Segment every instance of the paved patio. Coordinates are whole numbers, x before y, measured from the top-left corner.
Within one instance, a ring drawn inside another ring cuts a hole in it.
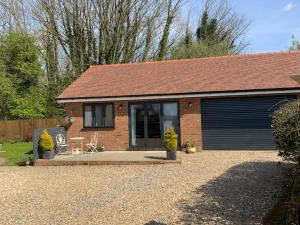
[[[181,163],[181,152],[177,152],[177,160],[173,161],[174,160],[166,160],[166,151],[106,151],[104,152],[88,153],[56,155],[53,160],[37,160],[35,165],[91,165],[115,165],[138,164],[156,164],[177,163]]]

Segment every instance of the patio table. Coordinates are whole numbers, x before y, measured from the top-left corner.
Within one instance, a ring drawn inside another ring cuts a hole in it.
[[[72,155],[75,150],[75,154],[79,154],[81,149],[82,153],[84,152],[83,146],[83,142],[85,138],[83,137],[72,137],[71,139],[70,137],[71,143]],[[80,145],[80,148],[78,148],[78,145]],[[77,144],[77,148],[76,146]]]

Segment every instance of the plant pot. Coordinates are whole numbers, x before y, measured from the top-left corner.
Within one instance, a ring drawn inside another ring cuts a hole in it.
[[[176,159],[177,153],[176,155],[177,151],[167,151],[167,160],[176,160]]]
[[[53,159],[55,155],[55,151],[53,150],[49,151],[42,151],[42,159]]]
[[[196,147],[189,147],[191,148],[187,148],[187,152],[190,153],[195,153],[196,151]]]

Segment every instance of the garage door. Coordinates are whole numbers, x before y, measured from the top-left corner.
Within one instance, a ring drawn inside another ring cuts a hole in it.
[[[276,147],[271,128],[272,113],[282,104],[287,100],[295,98],[294,96],[269,96],[267,97],[249,97],[237,98],[215,99],[205,99],[201,101],[202,125],[202,131],[203,149],[214,150],[252,150],[275,149]]]

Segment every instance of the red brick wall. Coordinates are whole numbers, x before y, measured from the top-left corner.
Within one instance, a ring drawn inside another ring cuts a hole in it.
[[[128,103],[127,101],[119,101],[114,103],[115,117],[115,128],[99,128],[83,129],[82,104],[80,103],[69,103],[65,104],[66,116],[69,112],[73,113],[71,115],[75,118],[74,122],[67,131],[68,137],[76,137],[81,136],[85,137],[87,143],[94,132],[98,132],[99,136],[99,144],[104,145],[106,150],[127,150],[129,146]],[[194,140],[198,151],[202,149],[201,130],[201,123],[200,102],[199,98],[187,98],[179,100],[180,114],[180,130],[181,144],[183,144],[190,139]],[[119,105],[122,105],[122,109],[119,109]],[[188,106],[191,102],[191,107]]]
[[[185,98],[179,100],[180,106],[180,126],[181,140],[181,144],[183,144],[187,141],[192,139],[195,143],[197,150],[202,150],[201,118],[200,103],[200,99],[198,98]]]
[[[99,137],[98,142],[100,145],[104,145],[106,150],[127,150],[129,145],[128,117],[128,101],[119,101],[114,103],[115,121],[115,128],[83,128],[83,110],[82,103],[66,103],[65,105],[66,115],[68,116],[70,112],[72,116],[75,120],[73,124],[69,128],[67,131],[68,138],[72,137],[76,137],[80,136],[85,137],[85,142],[89,142],[91,135],[97,132]],[[119,109],[119,105],[122,105],[122,109]]]

